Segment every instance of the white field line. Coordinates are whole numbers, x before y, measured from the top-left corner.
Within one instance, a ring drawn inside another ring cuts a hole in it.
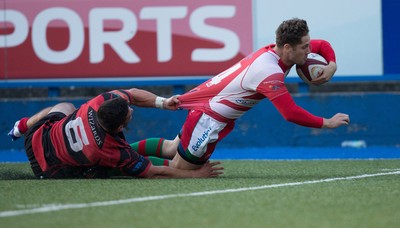
[[[108,201],[97,202],[76,204],[56,204],[44,205],[41,207],[23,210],[5,211],[0,212],[0,217],[9,217],[23,215],[28,214],[32,214],[50,212],[70,209],[74,209],[94,207],[107,206],[149,201],[162,200],[172,198],[184,197],[199,196],[220,194],[229,193],[249,191],[283,187],[304,185],[309,184],[313,184],[346,180],[362,179],[365,178],[390,175],[396,175],[400,174],[400,171],[392,171],[394,172],[389,172],[370,174],[366,174],[354,176],[344,177],[340,177],[324,179],[307,181],[287,183],[267,185],[240,188],[198,192],[189,193],[181,194],[175,194],[154,196],[142,197]]]

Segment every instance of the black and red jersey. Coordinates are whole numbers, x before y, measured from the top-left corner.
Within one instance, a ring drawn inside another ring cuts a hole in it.
[[[145,158],[132,149],[125,139],[123,132],[113,135],[109,134],[99,125],[96,114],[101,104],[107,100],[112,99],[118,96],[123,97],[131,104],[133,98],[131,94],[123,90],[115,90],[110,92],[104,93],[90,100],[78,108],[75,112],[59,121],[51,123],[43,124],[34,134],[32,138],[32,145],[35,156],[39,164],[44,172],[53,166],[101,166],[105,167],[118,168],[127,175],[136,176],[140,176],[144,174],[150,166],[150,162]]]

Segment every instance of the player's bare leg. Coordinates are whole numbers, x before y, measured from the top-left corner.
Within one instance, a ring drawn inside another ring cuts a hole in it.
[[[27,124],[28,128],[29,128],[39,121],[41,119],[50,113],[55,112],[60,112],[65,114],[66,115],[72,114],[76,109],[74,105],[70,103],[60,103],[56,105],[55,106],[46,108],[42,110],[28,119]]]
[[[174,140],[163,140],[162,153],[162,158],[173,159],[169,161],[169,166],[182,169],[196,169],[200,167],[199,165],[194,165],[184,160],[177,152],[178,147],[180,142],[180,139],[178,135],[177,135]]]
[[[176,136],[174,140],[164,140],[162,151],[162,154],[163,158],[173,159],[176,154],[177,154],[177,149],[180,142],[179,136]]]
[[[25,117],[15,122],[14,127],[9,131],[8,136],[11,137],[12,141],[14,141],[18,139],[32,126],[38,121],[42,118],[48,114],[52,107],[49,107],[42,110],[31,117]]]
[[[76,109],[76,107],[71,103],[63,102],[65,103],[60,103],[52,107],[49,113],[58,112],[64,113],[64,114],[68,116],[69,115],[73,113]]]
[[[53,107],[49,107],[44,109],[32,116],[27,120],[27,124],[26,122],[28,128],[29,128],[39,121],[41,119],[47,115],[51,109]]]
[[[42,110],[34,115],[30,117],[25,117],[19,120],[15,123],[13,128],[12,128],[8,134],[12,139],[12,141],[14,141],[20,138],[27,130],[41,119],[47,115],[52,112],[61,112],[67,115],[71,114],[72,112],[76,110],[76,109],[73,104],[69,103],[60,103],[52,107],[48,107]]]
[[[196,165],[188,162],[182,158],[179,154],[180,153],[176,153],[175,157],[174,157],[170,163],[170,167],[171,166],[178,169],[183,169],[190,170],[197,169],[201,167],[201,165]]]

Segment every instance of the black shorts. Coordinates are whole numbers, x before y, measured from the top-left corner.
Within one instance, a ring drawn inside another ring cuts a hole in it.
[[[34,134],[42,125],[59,121],[65,117],[66,116],[64,113],[58,112],[54,112],[47,115],[41,119],[31,127],[29,129],[26,133],[24,143],[26,154],[30,162],[30,163],[32,170],[36,177],[41,178],[46,178],[50,177],[52,172],[43,172],[38,163],[33,151],[32,142],[32,138]]]

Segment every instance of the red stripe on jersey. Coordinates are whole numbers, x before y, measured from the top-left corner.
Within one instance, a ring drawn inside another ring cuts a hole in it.
[[[236,104],[227,100],[222,100],[218,102],[221,103],[233,109],[241,111],[247,111],[252,108],[250,107],[248,107]]]
[[[243,97],[247,99],[257,100],[261,100],[265,98],[265,97],[264,95],[259,93],[255,93],[255,94],[248,96]]]

